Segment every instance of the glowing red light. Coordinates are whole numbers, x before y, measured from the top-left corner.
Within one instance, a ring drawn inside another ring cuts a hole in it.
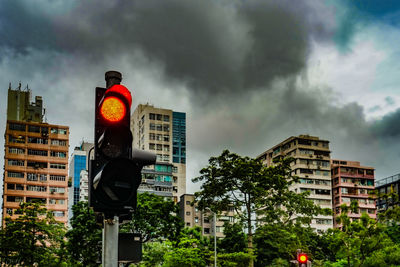
[[[124,103],[119,99],[116,97],[112,96],[104,99],[103,103],[101,105],[100,109],[100,113],[103,117],[105,119],[109,121],[110,122],[117,122],[121,121],[124,117],[126,113],[126,108]]]
[[[129,107],[131,107],[132,99],[131,93],[130,92],[126,87],[122,85],[116,84],[109,88],[106,92],[106,95],[109,92],[114,92],[120,94],[125,97],[125,98],[128,102],[129,103]]]
[[[298,259],[299,262],[302,263],[307,263],[308,258],[306,254],[299,254]]]

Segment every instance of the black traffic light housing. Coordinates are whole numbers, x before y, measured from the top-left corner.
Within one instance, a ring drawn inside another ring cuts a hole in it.
[[[154,164],[156,157],[154,153],[143,151],[132,151],[132,134],[130,130],[130,107],[132,99],[129,90],[123,86],[119,84],[121,80],[121,74],[117,72],[106,72],[106,78],[108,89],[97,87],[95,98],[95,122],[94,145],[94,159],[90,160],[89,173],[89,205],[93,208],[95,212],[103,212],[106,217],[128,214],[136,208],[137,194],[137,189],[141,182],[141,171],[143,166]]]

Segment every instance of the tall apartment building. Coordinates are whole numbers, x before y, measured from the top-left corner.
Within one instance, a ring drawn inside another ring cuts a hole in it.
[[[68,159],[69,127],[65,126],[49,124],[43,122],[43,116],[42,97],[36,96],[34,104],[30,102],[31,92],[28,88],[25,92],[20,87],[16,90],[12,90],[10,85],[8,93],[7,120],[5,134],[5,155],[3,181],[3,205],[2,213],[3,225],[6,217],[15,218],[19,216],[17,212],[20,202],[38,201],[44,204],[48,210],[52,211],[56,219],[61,222],[66,223],[67,219]]]
[[[155,152],[157,155],[157,161],[155,165],[145,167],[142,172],[142,183],[137,191],[141,192],[151,192],[161,196],[173,198],[174,202],[178,202],[180,196],[186,192],[186,113],[176,112],[169,109],[156,108],[151,105],[147,105],[139,104],[135,110],[131,118],[131,124],[133,136],[133,148]]]
[[[300,179],[299,183],[293,184],[290,189],[299,193],[309,191],[310,193],[308,198],[314,201],[314,203],[324,208],[332,208],[331,179],[329,141],[325,140],[321,140],[317,137],[306,135],[301,135],[297,136],[293,136],[289,138],[269,149],[257,157],[268,166],[273,165],[273,159],[278,158],[291,157],[295,159],[291,166],[292,170],[292,174],[298,176]],[[312,219],[311,227],[318,231],[325,230],[333,227],[333,218],[330,214],[329,216],[320,215]]]
[[[69,165],[69,176],[71,180],[69,184],[69,191],[68,200],[69,198],[68,207],[69,212],[68,215],[68,220],[72,219],[72,206],[76,204],[80,201],[80,194],[81,192],[80,187],[81,183],[80,179],[81,175],[81,171],[88,170],[88,153],[90,149],[94,147],[93,143],[82,142],[80,146],[75,147],[73,152],[71,155]]]
[[[341,227],[336,221],[336,216],[341,214],[340,205],[345,204],[349,205],[353,201],[358,201],[359,207],[359,211],[356,213],[349,213],[348,215],[352,220],[356,220],[360,218],[362,213],[367,213],[372,218],[376,218],[376,209],[375,200],[371,197],[370,193],[373,193],[375,188],[374,183],[374,167],[360,166],[360,162],[332,159],[331,163],[333,199],[334,227]]]
[[[198,208],[196,203],[192,204],[195,198],[193,194],[185,194],[180,196],[179,207],[179,215],[184,222],[186,227],[193,227],[197,226],[201,227],[203,236],[212,236],[216,235],[219,239],[224,237],[223,231],[225,222],[234,223],[234,218],[235,212],[233,207],[228,207],[228,210],[220,216],[215,217],[216,223],[214,233],[214,215],[210,210],[203,211]]]
[[[393,175],[376,181],[376,188],[379,193],[379,195],[376,204],[378,213],[382,212],[395,206],[399,206],[400,205],[400,201],[398,198],[394,197],[394,198],[389,196],[385,198],[385,195],[392,193],[396,193],[399,197],[400,193],[400,172],[399,174]]]

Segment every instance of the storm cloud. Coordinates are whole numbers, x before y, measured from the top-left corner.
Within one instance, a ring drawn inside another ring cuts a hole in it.
[[[187,112],[188,180],[194,176],[210,156],[219,153],[225,148],[251,156],[256,156],[289,136],[301,134],[315,135],[330,140],[333,156],[351,160],[360,160],[364,164],[376,167],[380,176],[393,174],[399,164],[400,110],[373,121],[366,120],[364,109],[360,103],[347,103],[328,85],[316,85],[308,83],[309,58],[315,44],[332,45],[338,29],[334,8],[317,0],[303,1],[278,0],[264,1],[204,1],[186,0],[105,1],[73,1],[67,4],[55,1],[41,1],[34,5],[29,2],[5,1],[0,10],[0,71],[4,74],[0,79],[3,88],[11,81],[23,81],[30,84],[35,95],[43,95],[50,123],[68,124],[71,128],[71,149],[81,140],[92,140],[93,114],[93,87],[103,85],[103,75],[106,70],[115,69],[123,73],[123,83],[133,90],[134,104],[150,102],[157,106]],[[5,126],[4,116],[0,119],[0,128]],[[5,115],[5,108],[3,99],[2,111]]]

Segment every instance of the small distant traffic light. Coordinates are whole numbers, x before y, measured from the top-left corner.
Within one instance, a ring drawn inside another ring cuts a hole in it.
[[[143,166],[154,164],[156,157],[154,153],[143,151],[132,151],[132,134],[130,128],[130,110],[132,102],[132,96],[128,89],[124,86],[119,84],[123,76],[118,72],[112,71],[106,73],[106,78],[108,89],[96,87],[95,109],[94,159],[91,160],[90,169],[89,192],[89,205],[97,212],[102,212],[107,216],[127,214],[136,208],[137,194],[137,189],[141,182],[141,171]]]
[[[297,260],[300,266],[304,265],[302,264],[307,264],[308,260],[308,255],[305,253],[299,253],[297,256]]]

